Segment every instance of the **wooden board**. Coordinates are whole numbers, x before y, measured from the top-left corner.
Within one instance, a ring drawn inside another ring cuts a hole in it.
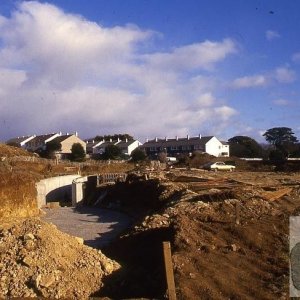
[[[262,194],[262,198],[269,201],[273,201],[280,198],[285,195],[290,193],[293,189],[291,188],[285,188],[272,192],[266,192]]]
[[[165,266],[166,277],[167,283],[167,287],[168,299],[171,300],[176,300],[176,292],[174,278],[172,261],[171,254],[171,249],[170,242],[163,242],[163,247]]]

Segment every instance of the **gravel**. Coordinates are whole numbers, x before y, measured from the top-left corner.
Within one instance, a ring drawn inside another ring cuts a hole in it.
[[[54,209],[44,209],[46,214],[41,218],[46,222],[50,222],[56,225],[58,229],[68,234],[82,238],[84,240],[84,244],[99,249],[105,246],[118,236],[123,231],[130,225],[131,221],[130,217],[122,213],[106,209],[102,209],[94,207],[82,207],[78,208],[68,207],[62,207]]]

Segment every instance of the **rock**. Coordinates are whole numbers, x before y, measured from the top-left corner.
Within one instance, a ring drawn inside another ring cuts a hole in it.
[[[237,247],[235,244],[231,244],[230,246],[230,250],[236,252],[238,248]]]
[[[55,281],[55,276],[52,274],[46,274],[48,275],[43,275],[40,279],[39,285],[43,287],[48,287],[52,285]]]
[[[35,242],[32,240],[28,240],[27,242],[26,240],[25,247],[27,250],[34,250],[36,246]]]
[[[112,263],[109,261],[101,261],[101,263],[102,269],[106,272],[104,273],[110,274],[114,271],[114,267],[113,263]]]
[[[24,257],[22,261],[23,263],[24,264],[29,267],[32,267],[30,266],[34,265],[34,260],[29,256],[25,256],[27,257]]]
[[[28,233],[24,235],[23,238],[25,241],[28,240],[34,240],[35,238],[35,237],[32,233]]]
[[[75,237],[77,236],[74,237],[77,242],[82,245],[84,244],[84,239],[80,237]]]

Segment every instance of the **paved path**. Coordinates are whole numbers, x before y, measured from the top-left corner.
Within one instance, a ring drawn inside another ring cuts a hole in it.
[[[106,245],[122,232],[125,229],[130,225],[130,218],[126,215],[119,212],[103,209],[91,207],[71,208],[73,207],[60,207],[62,208],[50,209],[43,209],[47,213],[42,218],[46,221],[55,224],[58,229],[71,235],[83,238],[85,244],[96,248],[100,248]]]

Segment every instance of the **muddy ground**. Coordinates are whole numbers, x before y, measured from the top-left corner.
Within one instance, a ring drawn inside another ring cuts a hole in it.
[[[0,230],[2,245],[0,249],[0,262],[2,266],[0,280],[1,295],[8,296],[17,295],[55,297],[61,298],[69,293],[76,299],[89,296],[95,296],[107,299],[151,298],[162,299],[166,293],[166,287],[162,249],[162,241],[171,241],[177,299],[288,299],[289,269],[289,216],[300,214],[300,172],[283,173],[271,171],[267,172],[253,171],[219,172],[214,173],[197,169],[188,170],[184,168],[163,171],[143,170],[128,177],[127,182],[107,187],[99,187],[99,194],[107,188],[108,194],[101,203],[100,207],[117,210],[127,214],[134,219],[133,225],[110,245],[101,249],[102,254],[97,253],[82,245],[36,218],[19,219],[36,213],[34,205],[35,201],[34,181],[66,171],[62,165],[56,171],[42,161],[10,162],[2,161],[0,167],[2,215]],[[72,270],[76,270],[79,283],[67,285],[69,289],[64,289],[60,282],[60,276],[65,273],[70,283]],[[28,254],[42,257],[35,263],[25,259]],[[105,260],[115,267],[105,271]],[[97,171],[88,166],[84,172],[93,174]],[[119,166],[120,170],[132,169],[132,166]],[[57,262],[50,271],[47,267],[53,261]],[[52,232],[53,239],[47,240],[47,232]],[[53,256],[53,250],[64,255]],[[2,219],[5,214],[14,219]],[[101,173],[101,166],[96,166],[97,170]],[[105,166],[104,173],[110,168]],[[119,168],[114,166],[113,173]],[[32,246],[37,252],[31,251]]]

